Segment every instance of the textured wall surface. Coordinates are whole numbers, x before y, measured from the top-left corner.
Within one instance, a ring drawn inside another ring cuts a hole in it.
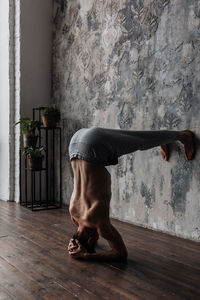
[[[64,200],[68,203],[72,189],[72,173],[69,163],[67,147],[71,136],[78,128],[85,127],[98,126],[112,128],[143,130],[167,129],[178,130],[189,128],[196,132],[196,142],[198,146],[200,123],[199,115],[200,107],[199,95],[200,87],[200,1],[194,0],[131,0],[95,0],[76,0],[66,1],[54,0],[53,67],[53,92],[57,103],[61,109],[63,121],[63,194]],[[112,190],[111,215],[122,220],[171,233],[179,236],[200,240],[200,154],[197,150],[195,160],[189,162],[185,160],[181,145],[177,143],[170,146],[171,152],[170,163],[161,160],[158,147],[148,151],[138,152],[122,157],[118,165],[110,168],[112,176]]]

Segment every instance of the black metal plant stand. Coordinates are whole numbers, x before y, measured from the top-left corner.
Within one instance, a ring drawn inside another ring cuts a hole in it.
[[[33,211],[49,209],[62,208],[62,179],[61,172],[62,168],[61,143],[61,127],[52,128],[40,127],[38,140],[39,144],[39,147],[43,146],[45,150],[45,156],[43,162],[44,166],[40,171],[36,171],[29,169],[26,156],[22,157],[22,151],[20,148],[20,204],[25,207]],[[36,114],[38,114],[37,118],[41,123],[41,111],[43,107],[33,108],[33,120],[37,119],[36,118]]]

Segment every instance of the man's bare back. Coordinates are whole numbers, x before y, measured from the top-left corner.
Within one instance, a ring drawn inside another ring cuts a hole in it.
[[[78,227],[78,233],[83,232],[84,235],[89,235],[89,228],[93,229],[95,228],[98,234],[107,240],[112,250],[104,253],[87,253],[85,248],[76,241],[79,245],[78,253],[70,253],[75,257],[84,257],[85,259],[92,260],[125,260],[127,256],[127,251],[123,241],[120,235],[115,228],[110,224],[109,211],[111,195],[111,180],[110,175],[106,168],[101,166],[96,166],[80,159],[72,159],[72,166],[74,174],[74,190],[71,198],[69,211],[73,221]],[[72,250],[76,248],[74,245],[74,241],[71,241]],[[85,227],[87,232],[84,233]]]
[[[70,202],[70,206],[69,210],[74,222],[79,224],[79,227],[85,226],[90,227],[97,226],[100,220],[105,223],[109,221],[109,208],[111,196],[111,180],[110,175],[104,167],[98,166],[88,163],[83,160],[77,159],[73,159],[71,163],[74,174],[74,190]]]
[[[106,261],[115,260],[126,260],[127,256],[127,251],[122,238],[118,231],[113,226],[110,222],[109,211],[111,196],[111,178],[109,173],[104,166],[99,166],[81,159],[72,158],[71,162],[74,175],[74,189],[71,198],[69,211],[73,222],[77,225],[77,232],[70,241],[68,248],[70,255],[75,258],[82,258],[88,260]],[[194,152],[194,146],[193,135],[191,131],[181,131],[178,139],[183,145],[186,158],[188,160],[192,159]],[[111,250],[100,253],[95,253],[96,244],[99,236],[100,236],[107,240],[110,246]],[[161,154],[164,160],[169,160],[169,151],[167,145],[161,145]]]

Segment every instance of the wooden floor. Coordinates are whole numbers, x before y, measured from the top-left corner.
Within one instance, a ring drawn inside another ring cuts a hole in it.
[[[113,220],[114,224],[124,237],[129,253],[128,263],[101,263],[78,261],[71,259],[66,250],[66,246],[75,229],[65,209],[61,209],[48,211],[32,212],[14,203],[0,202],[0,299],[16,299],[23,300],[40,299],[53,300],[87,299],[91,300],[102,299],[116,300],[121,299],[158,299],[200,299],[200,243],[188,241]],[[105,243],[101,239],[99,249],[105,248]]]

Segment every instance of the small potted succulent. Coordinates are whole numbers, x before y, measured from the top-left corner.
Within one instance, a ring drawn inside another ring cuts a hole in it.
[[[55,128],[57,123],[60,121],[60,112],[58,108],[54,105],[46,107],[41,111],[42,118],[44,128]]]
[[[44,156],[43,154],[44,148],[42,147],[36,148],[30,147],[26,147],[24,150],[24,154],[25,154],[28,160],[28,164],[30,169],[34,171],[38,171],[42,170],[42,164]]]
[[[36,130],[39,130],[41,125],[39,121],[29,119],[31,118],[20,118],[20,120],[14,125],[20,124],[21,126],[21,130],[23,135],[23,139],[24,147],[31,147],[35,148],[37,143],[38,135],[35,134]]]

